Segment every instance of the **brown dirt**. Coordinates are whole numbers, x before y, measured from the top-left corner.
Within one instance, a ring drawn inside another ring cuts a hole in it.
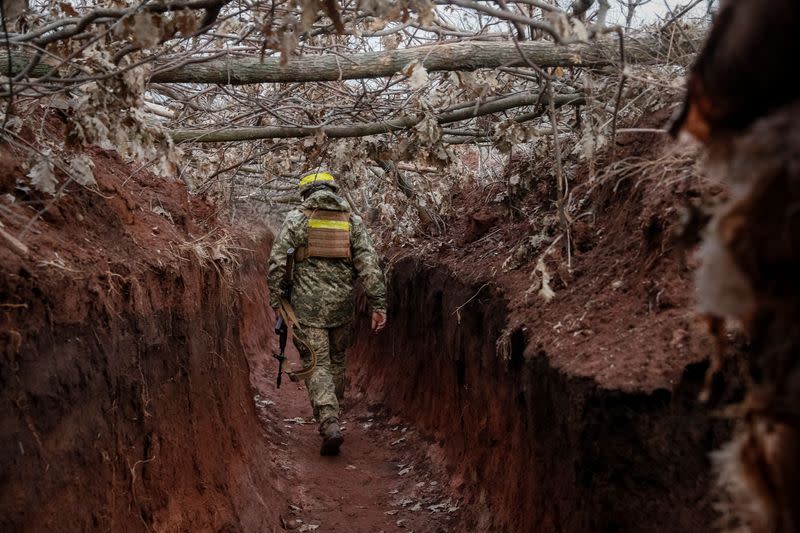
[[[275,514],[260,499],[274,491],[265,450],[261,448],[247,376],[247,364],[239,339],[240,294],[232,288],[241,281],[223,271],[225,264],[201,264],[189,243],[214,242],[221,234],[208,203],[189,199],[182,185],[144,173],[131,176],[131,168],[107,151],[91,149],[99,189],[93,192],[73,185],[28,228],[28,222],[51,201],[19,190],[14,203],[3,200],[4,228],[29,246],[30,257],[22,258],[0,244],[0,350],[3,354],[1,369],[0,454],[0,529],[21,531],[140,530],[255,530],[274,522]]]
[[[15,202],[1,199],[4,229],[25,243],[31,256],[22,258],[0,242],[0,406],[0,529],[7,531],[282,531],[318,524],[320,532],[451,531],[459,518],[459,503],[449,499],[443,472],[420,451],[426,446],[412,427],[389,419],[380,405],[357,405],[345,415],[346,441],[340,458],[320,458],[316,426],[290,420],[310,414],[305,392],[289,382],[278,392],[274,387],[272,315],[268,308],[265,270],[270,241],[269,233],[256,243],[216,218],[210,204],[188,197],[182,184],[133,170],[110,152],[91,148],[98,185],[96,192],[69,184],[66,195],[56,201],[17,189]],[[2,145],[3,183],[23,180],[14,151]],[[236,263],[199,257],[221,242],[236,253]],[[26,227],[39,210],[42,216]]]
[[[533,234],[554,237],[552,176],[544,169],[527,169],[528,178],[542,177],[534,191],[511,208],[491,203],[498,190],[460,192],[465,213],[449,222],[449,234],[419,250],[391,250],[391,327],[377,336],[367,332],[364,319],[351,359],[345,446],[337,459],[318,456],[319,441],[304,391],[291,383],[274,390],[272,315],[267,306],[265,266],[271,238],[253,241],[217,220],[210,205],[188,197],[181,184],[132,171],[112,154],[93,148],[99,191],[68,186],[69,194],[55,202],[17,189],[15,203],[2,200],[5,229],[28,245],[32,255],[23,259],[0,243],[0,351],[0,402],[0,527],[5,530],[222,531],[707,531],[714,517],[708,498],[709,451],[728,436],[730,427],[696,402],[710,347],[691,311],[690,271],[670,238],[680,204],[720,192],[692,177],[661,185],[627,180],[591,184],[581,175],[572,186],[587,188],[586,216],[573,223],[575,254],[570,272],[560,251],[546,257],[556,298],[548,304],[528,292],[538,253],[521,256],[518,268],[503,273],[502,266],[512,250]],[[658,141],[622,138],[624,156],[658,151]],[[234,249],[239,263],[211,258],[221,243]],[[18,175],[14,152],[0,147],[6,171]]]
[[[275,387],[277,363],[269,354],[277,350],[277,340],[262,325],[275,323],[270,307],[259,303],[267,301],[266,270],[268,250],[263,250],[254,267],[258,272],[250,286],[251,293],[262,296],[248,300],[243,309],[243,337],[250,364],[250,379],[256,395],[255,401],[264,430],[263,441],[267,447],[274,476],[280,479],[281,497],[273,504],[280,513],[279,522],[284,529],[293,530],[315,525],[323,532],[375,533],[382,531],[444,532],[460,529],[462,508],[447,488],[448,479],[441,460],[426,452],[430,444],[407,422],[389,416],[380,402],[367,402],[352,388],[343,418],[345,440],[339,457],[323,457],[319,455],[320,438],[304,386],[289,381],[285,376],[281,390]],[[299,357],[290,342],[288,347],[290,361],[299,363]]]
[[[382,399],[390,409],[416,424],[420,432],[434,439],[437,457],[444,457],[453,495],[464,499],[468,531],[708,531],[716,517],[708,497],[711,464],[707,455],[729,435],[729,424],[712,416],[712,408],[696,401],[713,344],[694,314],[691,272],[674,239],[681,204],[719,196],[720,189],[692,175],[666,183],[641,183],[630,179],[592,184],[582,175],[571,186],[587,190],[586,216],[573,224],[574,254],[569,272],[562,246],[546,259],[556,297],[548,304],[529,290],[538,253],[524,259],[520,268],[503,273],[502,265],[520,242],[543,232],[553,239],[560,229],[546,218],[554,199],[552,189],[542,182],[513,212],[490,201],[500,190],[460,192],[462,215],[449,222],[449,233],[423,250],[390,249],[392,321],[388,331],[376,338],[367,335],[365,322],[354,351],[355,383],[370,400]],[[655,156],[663,149],[659,139],[621,139],[620,157]],[[544,169],[528,170],[546,182],[555,178]]]
[[[294,530],[306,525],[319,526],[319,531],[342,532],[414,531],[435,532],[453,531],[459,525],[460,505],[448,494],[446,474],[423,452],[427,444],[413,428],[387,416],[385,410],[378,404],[368,406],[360,404],[347,411],[343,418],[345,442],[338,457],[319,456],[320,439],[316,422],[312,420],[305,388],[288,382],[276,393],[271,375],[258,379],[262,393],[255,400],[267,429],[267,441],[273,463],[280,475],[287,479],[280,521],[285,529]],[[271,373],[276,365],[268,365]]]

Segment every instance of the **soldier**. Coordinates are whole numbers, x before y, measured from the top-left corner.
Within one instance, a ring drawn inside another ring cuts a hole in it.
[[[353,285],[356,275],[360,278],[372,312],[372,329],[377,332],[386,326],[386,291],[383,276],[370,236],[361,218],[351,213],[349,204],[337,194],[338,186],[333,176],[326,172],[316,172],[301,177],[298,186],[303,201],[301,206],[288,214],[273,246],[269,264],[270,305],[277,309],[279,305],[280,284],[286,267],[287,251],[295,247],[292,304],[299,324],[294,327],[295,344],[305,365],[310,365],[312,350],[317,360],[316,367],[306,382],[309,397],[323,440],[320,454],[336,455],[343,440],[339,424],[345,384],[345,351],[351,344],[354,309]]]

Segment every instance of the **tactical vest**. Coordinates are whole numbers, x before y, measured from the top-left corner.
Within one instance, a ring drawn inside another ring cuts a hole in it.
[[[306,245],[297,250],[297,260],[301,261],[308,258],[351,259],[350,234],[351,227],[350,218],[350,213],[346,211],[318,210],[307,210],[303,212],[308,219],[308,240]]]

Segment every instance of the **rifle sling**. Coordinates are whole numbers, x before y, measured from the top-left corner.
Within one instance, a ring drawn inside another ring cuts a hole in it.
[[[309,345],[295,336],[292,337],[301,342],[311,354],[311,361],[309,365],[296,371],[286,371],[290,379],[294,382],[307,379],[312,375],[316,367],[317,361],[317,355]],[[294,310],[290,302],[283,297],[279,297],[280,306],[279,311],[286,324],[302,332],[302,328],[298,321]]]

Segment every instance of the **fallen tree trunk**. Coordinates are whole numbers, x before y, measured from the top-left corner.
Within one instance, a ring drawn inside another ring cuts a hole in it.
[[[278,138],[293,138],[313,136],[321,133],[330,138],[359,137],[387,133],[414,127],[424,119],[424,115],[410,115],[384,121],[348,125],[326,126],[318,128],[283,126],[275,126],[210,130],[173,130],[168,133],[175,142],[193,141],[198,142],[226,142]],[[536,93],[523,93],[495,100],[487,103],[442,113],[436,116],[436,120],[440,125],[503,111],[514,108],[534,105],[540,102],[540,95]],[[557,95],[553,103],[558,107],[565,105],[581,105],[585,103],[585,99],[581,94]],[[548,99],[544,98],[541,103],[546,104]]]
[[[587,67],[596,68],[612,65],[619,61],[619,44],[615,39],[606,38],[585,44],[562,46],[540,41],[516,43],[502,42],[461,42],[357,54],[338,54],[306,55],[292,59],[283,66],[279,58],[234,58],[203,61],[193,58],[191,63],[172,67],[157,64],[150,81],[157,83],[201,83],[231,85],[263,83],[331,81],[385,77],[401,72],[411,63],[418,61],[428,72],[443,71],[471,71],[482,68],[526,66],[531,62],[541,67]],[[681,55],[682,47],[658,36],[626,40],[626,63],[657,64],[666,55]],[[34,57],[32,53],[13,51],[9,62],[8,53],[0,52],[0,74],[7,76],[20,74]],[[53,71],[50,65],[37,65],[28,75],[33,78],[44,76]],[[692,37],[692,43],[699,45],[702,39]],[[687,44],[687,54],[692,51]]]
[[[605,38],[584,45],[557,46],[550,42],[462,42],[358,54],[339,54],[307,55],[291,59],[283,66],[278,58],[241,58],[194,63],[154,72],[151,82],[166,83],[209,83],[231,85],[262,83],[330,81],[384,77],[401,72],[408,64],[418,61],[429,71],[471,71],[481,68],[495,68],[503,66],[525,66],[530,62],[542,67],[598,67],[607,66],[619,61],[619,44],[615,39]],[[657,37],[626,40],[626,61],[630,63],[653,63],[668,52],[670,42]],[[522,58],[521,51],[527,60]]]

